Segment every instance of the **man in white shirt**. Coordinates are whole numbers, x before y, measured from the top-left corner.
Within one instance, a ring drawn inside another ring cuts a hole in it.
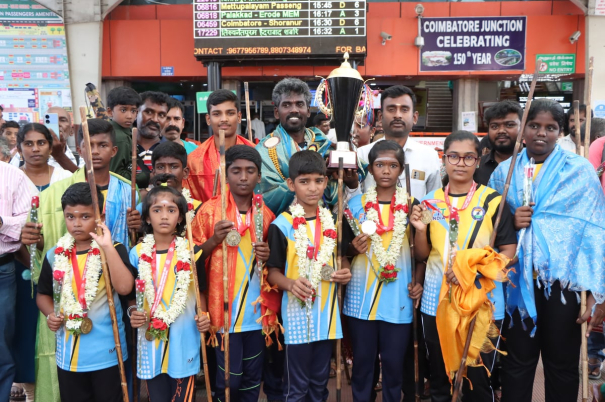
[[[568,109],[567,114],[567,135],[558,139],[557,144],[564,150],[571,152],[575,154],[576,153],[575,132],[575,125],[579,123],[583,129],[586,118],[586,105],[582,103],[579,107],[579,122],[575,122],[575,117],[573,108]],[[591,118],[593,114],[591,109]],[[582,147],[583,150],[583,144]]]
[[[405,153],[406,163],[410,165],[411,188],[411,195],[420,200],[428,193],[442,186],[440,172],[441,162],[437,152],[433,149],[409,138],[409,134],[418,118],[418,112],[413,109],[417,99],[411,89],[401,85],[397,85],[388,88],[381,93],[382,123],[386,140],[393,140],[401,145]],[[358,159],[365,165],[369,164],[368,155],[373,146],[381,139],[357,149]],[[368,173],[363,184],[363,191],[376,184],[372,175]],[[404,171],[400,177],[400,183],[404,188],[406,184]]]
[[[253,117],[253,118],[250,123],[252,128],[254,131],[254,136],[258,141],[262,140],[265,136],[266,134],[265,129],[265,125],[259,118],[259,114],[254,112]]]
[[[67,139],[73,135],[73,126],[70,114],[63,108],[55,106],[48,109],[47,113],[57,113],[59,120],[59,141],[54,141],[51,153],[51,156],[48,162],[49,165],[55,167],[60,167],[73,173],[79,168],[83,167],[85,163],[84,158],[80,157],[78,162],[67,144]]]

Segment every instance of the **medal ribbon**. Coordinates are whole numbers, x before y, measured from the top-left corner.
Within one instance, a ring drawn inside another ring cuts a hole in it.
[[[246,219],[244,224],[241,217],[241,212],[240,214],[238,210],[236,214],[237,224],[237,230],[243,238],[245,232],[250,228],[252,219],[252,210],[254,206],[252,206],[248,211],[246,214]]]
[[[151,308],[150,313],[150,317],[152,317],[159,304],[162,299],[163,293],[166,283],[168,274],[171,268],[171,264],[175,249],[175,239],[173,239],[168,250],[161,278],[158,286],[155,286],[157,282],[157,270],[156,266],[157,262],[156,257],[156,247],[154,243],[152,254],[152,262],[151,266],[154,283],[153,285],[156,289],[155,299]]]
[[[72,248],[71,258],[72,268],[76,284],[76,296],[80,305],[84,312],[82,317],[87,317],[87,305],[85,297],[86,276],[87,268],[87,264],[88,258],[90,251],[87,255],[84,270],[80,275],[77,257],[76,249],[75,244]]]
[[[319,207],[317,208],[316,217],[315,230],[313,242],[313,246],[308,246],[307,257],[310,259],[316,260],[319,252],[322,229],[319,211]]]
[[[380,205],[378,201],[373,205],[374,209],[378,212],[378,217],[379,221],[377,224],[377,229],[376,231],[379,236],[386,232],[393,230],[394,224],[394,215],[395,193],[391,199],[390,206],[390,210],[388,226],[385,226],[382,219],[382,213]]]
[[[455,219],[457,223],[459,220],[458,211],[462,211],[466,209],[469,205],[473,197],[477,187],[477,183],[473,181],[471,188],[467,194],[464,202],[462,208],[458,209],[458,208],[452,206],[449,199],[449,184],[446,186],[444,194],[445,202],[448,208],[449,212],[449,220]]]

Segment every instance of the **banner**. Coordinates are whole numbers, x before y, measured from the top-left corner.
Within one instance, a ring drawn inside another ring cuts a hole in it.
[[[421,49],[420,72],[442,71],[478,71],[525,70],[525,52],[527,23],[525,17],[465,17],[463,18],[422,18],[421,31],[425,44]]]

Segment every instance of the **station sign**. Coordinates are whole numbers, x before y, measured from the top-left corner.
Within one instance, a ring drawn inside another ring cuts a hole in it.
[[[302,0],[273,1],[251,0],[193,0],[194,54],[198,60],[209,61],[235,59],[246,60],[263,59],[314,58],[321,56],[328,58],[340,59],[346,51],[353,58],[365,57],[366,51],[366,0],[328,1]]]
[[[526,16],[513,17],[421,18],[421,34],[424,39],[424,45],[421,49],[420,56],[420,72],[449,71],[484,71],[525,70],[526,35],[527,27]]]

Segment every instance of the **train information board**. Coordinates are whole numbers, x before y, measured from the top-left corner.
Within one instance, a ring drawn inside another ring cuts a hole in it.
[[[194,33],[195,45],[194,54],[199,60],[244,59],[284,59],[305,56],[312,58],[319,56],[327,58],[340,58],[348,51],[352,58],[366,56],[366,0],[340,1],[291,0],[271,1],[245,0],[194,0]]]

